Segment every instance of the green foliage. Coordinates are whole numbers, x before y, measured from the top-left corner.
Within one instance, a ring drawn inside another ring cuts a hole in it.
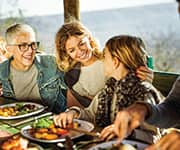
[[[179,68],[180,60],[180,46],[179,41],[180,41],[179,37],[176,33],[175,31],[170,30],[168,31],[162,32],[157,35],[153,34],[150,34],[150,38],[147,40],[146,41],[147,48],[149,53],[153,56],[154,68],[156,70],[168,72],[180,72],[180,66]]]
[[[23,22],[23,18],[19,17],[11,17],[7,18],[2,20],[4,21],[0,22],[0,34],[3,34],[6,29],[11,25],[15,23],[22,23]]]
[[[3,14],[0,14],[0,35],[4,35],[3,34],[8,27],[13,24],[18,23],[23,23],[25,19],[24,18],[23,11],[19,8],[17,7],[17,8],[13,6],[17,6],[18,1],[19,0],[12,0],[7,2],[9,3],[7,4],[12,5],[12,7],[13,9],[5,15],[9,16],[5,18],[3,18]],[[15,16],[12,14],[16,14]]]

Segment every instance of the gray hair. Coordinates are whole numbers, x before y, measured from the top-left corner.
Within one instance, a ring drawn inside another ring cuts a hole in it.
[[[21,32],[28,32],[35,35],[36,36],[34,29],[29,25],[27,24],[14,24],[12,25],[7,29],[5,34],[6,42],[9,44],[13,44],[12,42],[14,41],[15,37],[16,36]]]

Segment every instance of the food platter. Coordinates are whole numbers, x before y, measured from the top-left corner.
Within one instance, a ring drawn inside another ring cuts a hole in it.
[[[21,129],[21,134],[28,139],[39,142],[48,143],[52,143],[63,142],[65,141],[65,137],[68,136],[72,139],[74,139],[79,137],[83,135],[85,134],[76,131],[70,130],[68,130],[68,132],[60,137],[56,138],[58,139],[48,140],[44,139],[36,138],[35,137],[31,135],[29,131],[34,127],[31,126],[25,126],[25,127]],[[94,125],[91,123],[86,121],[75,119],[73,120],[79,124],[78,128],[89,132],[93,130],[94,129]]]
[[[68,130],[68,132],[57,139],[51,140],[47,140],[33,137],[30,133],[29,131],[33,128],[33,127],[29,125],[30,126],[26,126],[21,129],[21,134],[28,139],[39,142],[48,143],[52,143],[63,142],[65,141],[65,137],[68,136],[72,139],[78,138],[79,137],[85,134],[71,130]],[[79,124],[78,128],[89,132],[93,130],[94,129],[94,125],[91,123],[86,121],[75,119],[73,120]]]
[[[7,138],[3,140],[1,140],[0,149],[6,150],[13,149],[30,149],[39,150],[43,150],[43,148],[39,145],[35,143],[31,142],[28,140],[22,137],[21,135],[17,134],[15,135],[13,135],[8,138]]]
[[[0,107],[0,119],[8,120],[9,119],[17,119],[31,116],[39,113],[43,111],[45,108],[44,106],[36,103],[28,102],[16,102],[18,103],[14,103],[2,105]]]
[[[42,147],[38,144],[30,142],[28,145],[27,149],[31,149],[34,150],[32,149],[37,150],[44,150],[43,147]]]
[[[134,149],[140,150],[144,150],[148,145],[144,143],[138,141],[130,140],[123,140],[122,143],[125,144],[129,144],[137,148]],[[100,144],[98,144],[95,146],[87,150],[94,150],[107,149],[112,147],[112,145],[116,143],[116,140],[114,140],[112,141],[104,142]]]

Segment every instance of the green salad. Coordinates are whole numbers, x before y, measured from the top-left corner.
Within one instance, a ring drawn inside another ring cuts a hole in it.
[[[53,120],[48,118],[43,118],[39,119],[33,123],[33,127],[36,128],[47,128],[51,125],[53,124]]]

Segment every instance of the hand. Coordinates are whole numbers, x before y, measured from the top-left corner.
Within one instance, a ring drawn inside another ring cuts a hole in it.
[[[161,138],[158,142],[152,145],[145,149],[146,150],[159,150],[157,149],[162,150],[179,150],[180,146],[180,133],[176,131],[174,131],[170,133]]]
[[[113,124],[111,125],[110,125],[106,127],[102,130],[100,134],[100,138],[104,140],[109,140],[113,138],[114,136],[115,138],[114,128],[114,124]]]
[[[145,66],[141,66],[136,70],[137,78],[138,76],[141,80],[145,80],[151,83],[152,83],[153,79],[153,71],[149,68]]]
[[[76,116],[79,114],[77,112],[73,110],[69,110],[69,111],[61,113],[58,115],[54,115],[53,118],[54,122],[56,126],[59,126],[63,128],[66,128],[68,124],[72,124],[73,123],[73,119],[77,117]]]
[[[114,125],[114,131],[115,133],[118,137],[119,138],[118,143],[119,143],[132,132],[132,130],[136,128],[144,121],[145,117],[146,116],[148,112],[147,107],[143,104],[134,104],[129,107],[119,112],[118,113],[115,120]]]

